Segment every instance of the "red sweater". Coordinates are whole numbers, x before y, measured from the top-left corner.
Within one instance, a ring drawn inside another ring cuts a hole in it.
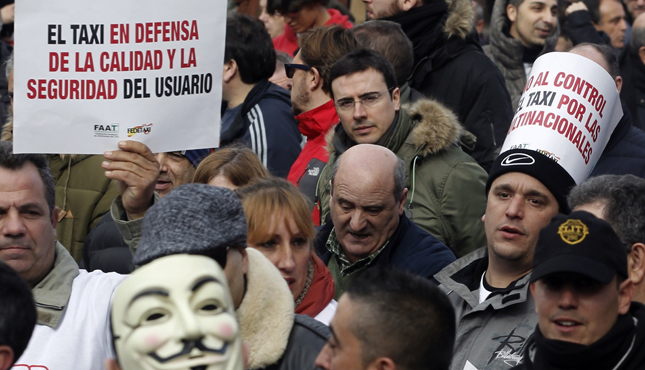
[[[297,40],[297,36],[289,25],[285,23],[285,28],[284,33],[278,36],[273,39],[273,43],[275,51],[283,51],[287,53],[291,56],[295,56],[294,54],[298,47]],[[326,9],[331,17],[325,24],[325,26],[329,26],[337,24],[351,29],[354,25],[349,21],[347,16],[341,14],[338,10],[332,9]]]

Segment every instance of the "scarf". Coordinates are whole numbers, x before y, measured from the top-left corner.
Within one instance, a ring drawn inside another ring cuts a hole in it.
[[[334,281],[329,271],[322,260],[312,251],[310,259],[310,264],[312,264],[314,269],[314,275],[313,280],[303,300],[295,309],[295,313],[309,316],[313,318],[321,312],[330,302],[334,297]]]

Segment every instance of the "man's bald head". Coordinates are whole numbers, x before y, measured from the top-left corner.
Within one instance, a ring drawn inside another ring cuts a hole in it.
[[[572,48],[569,52],[575,54],[582,56],[595,62],[608,72],[615,82],[618,92],[620,92],[622,85],[622,79],[619,74],[620,72],[618,61],[614,52],[609,46],[589,43],[582,43]]]
[[[645,13],[643,13],[634,20],[631,33],[629,40],[629,50],[632,54],[637,55],[643,64],[645,64]]]
[[[385,179],[389,178],[393,179],[393,193],[396,199],[400,198],[405,187],[405,169],[403,161],[399,158],[390,150],[380,145],[368,144],[360,144],[352,147],[342,154],[339,159],[334,165],[332,172],[332,192],[335,177],[339,174],[342,176],[348,176],[359,181],[364,181],[371,178],[376,178]]]

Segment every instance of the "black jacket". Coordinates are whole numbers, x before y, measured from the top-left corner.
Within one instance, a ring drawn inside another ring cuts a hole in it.
[[[504,78],[498,68],[484,53],[471,33],[472,27],[472,7],[469,0],[452,0],[449,6],[444,1],[434,2],[385,18],[400,24],[413,45],[415,66],[408,80],[409,85],[428,97],[438,100],[456,113],[463,126],[477,137],[477,141],[472,151],[466,151],[485,169],[489,171],[495,156],[496,148],[501,147],[513,116],[510,96],[506,87]]]
[[[302,139],[297,124],[291,110],[291,102],[289,92],[267,80],[261,80],[249,92],[231,126],[226,132],[221,132],[220,147],[240,140],[246,143],[258,156],[263,164],[275,176],[286,178],[292,165],[300,154],[301,148],[300,143]]]
[[[645,130],[645,66],[638,56],[627,50],[623,55],[620,61],[620,74],[623,80],[622,88],[620,94],[621,98],[629,110],[632,120],[633,125],[641,130]]]
[[[296,314],[293,326],[290,333],[287,347],[281,359],[277,362],[265,368],[267,370],[287,370],[314,369],[317,356],[324,346],[330,334],[328,327],[312,318],[304,315],[300,315]]]
[[[122,274],[130,274],[134,269],[132,262],[132,255],[128,246],[125,242],[112,217],[109,211],[101,219],[95,228],[89,233],[84,242],[83,249],[83,266],[87,271],[100,270],[104,272],[116,272]]]
[[[446,266],[455,261],[454,253],[435,237],[423,230],[411,221],[405,215],[401,215],[397,229],[389,240],[388,244],[385,248],[376,258],[373,265],[389,266],[407,271],[420,276],[428,278],[437,283],[433,276]],[[330,222],[322,226],[316,237],[314,243],[315,250],[325,264],[329,264],[332,254],[325,246],[334,224]]]
[[[590,176],[595,176],[607,174],[620,175],[631,174],[645,179],[645,132],[632,126],[630,113],[626,105],[623,102],[622,107],[624,114],[611,136],[607,145]]]
[[[549,340],[543,337],[538,327],[533,335],[528,339],[523,363],[513,368],[513,370],[529,369],[542,370],[640,370],[645,369],[645,353],[643,349],[645,345],[645,306],[639,303],[633,302],[628,314],[619,316],[617,322],[608,333],[597,341],[588,346],[555,340]]]

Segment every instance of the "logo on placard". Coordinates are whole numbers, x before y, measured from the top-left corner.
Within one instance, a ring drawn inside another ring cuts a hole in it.
[[[502,160],[501,165],[504,166],[527,165],[531,165],[535,163],[535,159],[531,156],[527,154],[523,153],[512,153]]]
[[[137,126],[130,128],[127,129],[128,137],[132,137],[133,135],[141,133],[146,134],[146,135],[150,133],[152,128],[153,123],[149,123],[151,124],[148,124]]]
[[[109,124],[105,125],[97,124],[94,125],[94,137],[113,138],[119,138],[119,126],[118,122],[113,124]]]
[[[579,220],[575,219],[571,219],[560,225],[558,229],[558,233],[563,241],[570,245],[574,245],[582,242],[589,233],[589,230],[587,226]]]
[[[540,149],[536,149],[536,152],[543,154],[543,155],[557,163],[560,161],[560,157],[556,156],[554,153],[544,150]]]

